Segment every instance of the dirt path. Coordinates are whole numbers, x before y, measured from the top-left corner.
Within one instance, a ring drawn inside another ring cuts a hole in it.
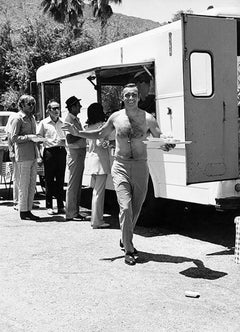
[[[99,230],[91,230],[89,222],[62,222],[62,218],[50,217],[40,222],[20,221],[17,212],[3,200],[0,207],[0,284],[1,288],[0,303],[0,332],[71,332],[88,331],[92,332],[135,331],[151,332],[174,331],[209,331],[213,332],[240,331],[240,297],[239,286],[240,280],[239,265],[235,264],[231,241],[215,241],[213,235],[218,232],[222,238],[229,232],[228,237],[233,239],[234,233],[232,227],[224,229],[218,225],[208,237],[199,224],[198,236],[190,229],[181,231],[169,230],[165,227],[144,228],[137,226],[134,242],[136,247],[140,252],[137,265],[132,267],[123,263],[123,253],[118,246],[120,234],[116,217],[110,216],[106,218],[112,225],[111,229]],[[187,290],[200,292],[200,298],[189,298],[184,296]],[[40,216],[46,217],[46,211],[42,208],[33,212]]]

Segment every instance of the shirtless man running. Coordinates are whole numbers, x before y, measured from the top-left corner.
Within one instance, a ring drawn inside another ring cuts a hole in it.
[[[108,137],[115,129],[115,139],[116,143],[115,154],[111,172],[119,206],[119,221],[122,234],[120,245],[125,249],[125,263],[131,265],[136,264],[135,256],[137,252],[133,245],[133,232],[143,204],[147,192],[149,172],[147,162],[147,153],[146,146],[143,142],[150,133],[154,137],[160,137],[161,133],[160,129],[156,120],[152,115],[138,108],[138,90],[135,84],[129,84],[123,88],[122,97],[125,108],[113,113],[105,124],[100,129],[91,131],[80,131],[70,124],[66,124],[63,128],[81,137],[93,139]],[[175,146],[167,144],[161,147],[167,152]]]

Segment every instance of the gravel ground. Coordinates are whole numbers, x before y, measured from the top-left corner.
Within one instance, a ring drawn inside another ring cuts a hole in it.
[[[41,222],[21,221],[18,212],[13,209],[11,201],[6,201],[3,196],[0,205],[1,216],[0,221],[0,332],[71,332],[88,331],[93,332],[154,331],[203,331],[240,331],[240,318],[239,265],[234,262],[234,226],[232,216],[224,216],[193,213],[181,218],[175,213],[169,214],[168,218],[160,226],[148,227],[137,226],[133,242],[140,253],[135,267],[124,264],[124,256],[119,247],[120,233],[116,214],[106,215],[104,219],[111,224],[111,228],[103,230],[92,230],[89,222],[64,222],[63,216],[47,217],[43,199],[38,199],[39,207],[34,213],[42,217]],[[185,291],[195,291],[201,293],[199,298],[185,297]],[[87,215],[89,210],[84,209]]]

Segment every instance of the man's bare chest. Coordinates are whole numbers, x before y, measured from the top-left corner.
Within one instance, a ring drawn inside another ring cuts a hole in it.
[[[130,139],[137,138],[141,138],[145,136],[146,134],[147,129],[146,128],[146,124],[143,118],[136,118],[136,119],[125,116],[125,117],[120,118],[115,127],[117,136],[121,138],[126,138]]]

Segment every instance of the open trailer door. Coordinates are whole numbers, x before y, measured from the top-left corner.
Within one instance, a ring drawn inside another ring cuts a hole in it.
[[[237,23],[234,19],[215,17],[188,15],[184,15],[182,19],[183,29],[183,42],[184,50],[183,54],[184,82],[184,109],[185,111],[186,139],[192,141],[192,144],[186,146],[187,178],[187,184],[232,179],[237,178],[239,173],[238,166],[238,121],[237,98]]]

